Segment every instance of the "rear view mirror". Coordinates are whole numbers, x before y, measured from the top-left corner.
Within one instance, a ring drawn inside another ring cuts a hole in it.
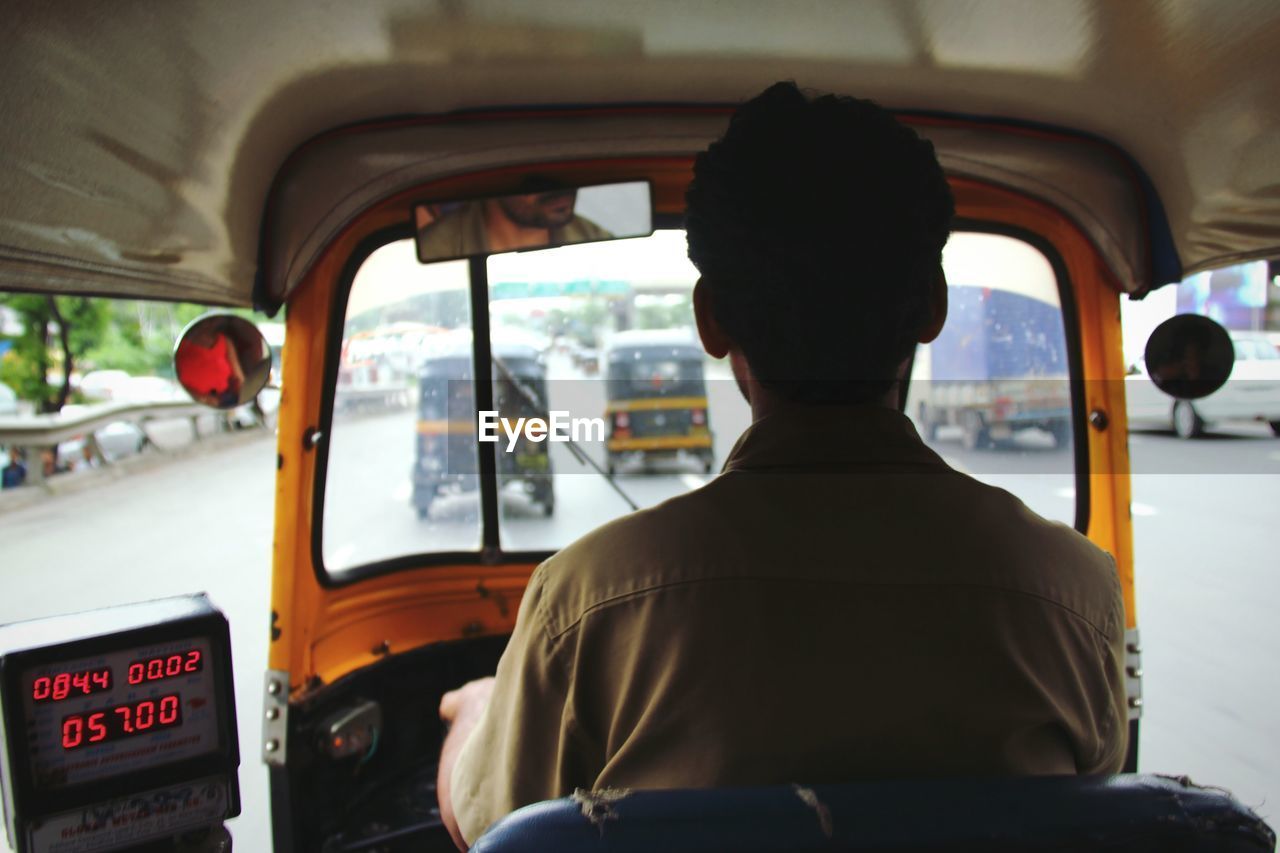
[[[179,383],[197,401],[218,409],[231,409],[252,401],[266,385],[271,371],[271,351],[263,335],[253,323],[239,316],[228,314],[209,314],[196,319],[182,331],[174,353],[175,372]]]
[[[1201,315],[1185,314],[1173,317],[1160,324],[1151,335],[1145,348],[1145,360],[1149,376],[1160,391],[1180,399],[1199,399],[1215,392],[1226,382],[1233,369],[1235,354],[1231,339],[1227,331],[1215,321]]]
[[[543,179],[539,191],[458,201],[424,202],[413,206],[418,259],[424,263],[471,256],[646,236],[653,232],[651,193],[647,180],[576,188],[551,186]]]

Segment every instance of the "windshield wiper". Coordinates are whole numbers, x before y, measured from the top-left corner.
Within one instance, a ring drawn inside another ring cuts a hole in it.
[[[604,469],[575,441],[569,436],[565,436],[564,440],[570,452],[580,464],[587,465],[600,475],[624,501],[632,511],[638,510],[639,506],[617,483],[614,476]],[[546,407],[533,389],[521,382],[497,354],[491,352],[490,356],[493,365],[516,390],[526,403],[536,411],[543,411]]]

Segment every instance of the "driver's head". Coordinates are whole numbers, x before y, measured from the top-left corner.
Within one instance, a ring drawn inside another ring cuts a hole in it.
[[[932,146],[871,101],[832,95],[808,98],[792,83],[777,83],[737,109],[724,136],[697,157],[687,199],[688,252],[709,292],[711,312],[720,329],[740,350],[757,382],[782,399],[804,403],[857,403],[878,400],[888,392],[903,361],[942,319],[934,298],[941,280],[941,256],[954,212],[953,198]]]
[[[509,219],[517,225],[527,228],[558,228],[568,225],[575,216],[576,189],[557,189],[544,192],[507,196],[497,200],[498,204]]]

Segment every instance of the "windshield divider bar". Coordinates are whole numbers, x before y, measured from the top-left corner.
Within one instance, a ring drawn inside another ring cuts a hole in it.
[[[487,258],[483,256],[469,258],[469,271],[473,343],[473,366],[474,398],[477,411],[493,411],[492,360],[488,293]],[[499,503],[495,444],[480,441],[477,427],[476,442],[482,515],[482,541],[484,552],[497,557],[500,553],[499,526]]]

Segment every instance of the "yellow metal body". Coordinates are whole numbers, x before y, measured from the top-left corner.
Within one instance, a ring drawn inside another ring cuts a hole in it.
[[[392,226],[407,226],[411,197],[468,197],[513,190],[523,170],[511,169],[435,182],[371,208],[334,239],[289,304],[279,425],[279,468],[277,478],[270,667],[288,672],[294,697],[389,655],[434,642],[511,631],[532,563],[505,563],[416,567],[347,584],[324,584],[314,568],[312,523],[322,515],[313,504],[317,456],[305,438],[320,425],[326,370],[338,343],[325,339],[346,307],[341,287],[344,267],[365,239]],[[993,229],[1033,235],[1060,257],[1071,285],[1063,300],[1073,300],[1082,357],[1087,426],[1088,474],[1089,518],[1087,536],[1116,557],[1130,626],[1135,626],[1130,491],[1118,293],[1115,281],[1084,234],[1060,212],[1011,191],[969,180],[953,180],[959,216]],[[582,184],[642,176],[653,180],[656,211],[680,214],[692,163],[687,157],[654,159],[539,165],[539,172]],[[419,431],[443,433],[463,425],[422,423]],[[656,400],[613,404],[618,410],[660,405]],[[707,403],[693,398],[661,405]]]

